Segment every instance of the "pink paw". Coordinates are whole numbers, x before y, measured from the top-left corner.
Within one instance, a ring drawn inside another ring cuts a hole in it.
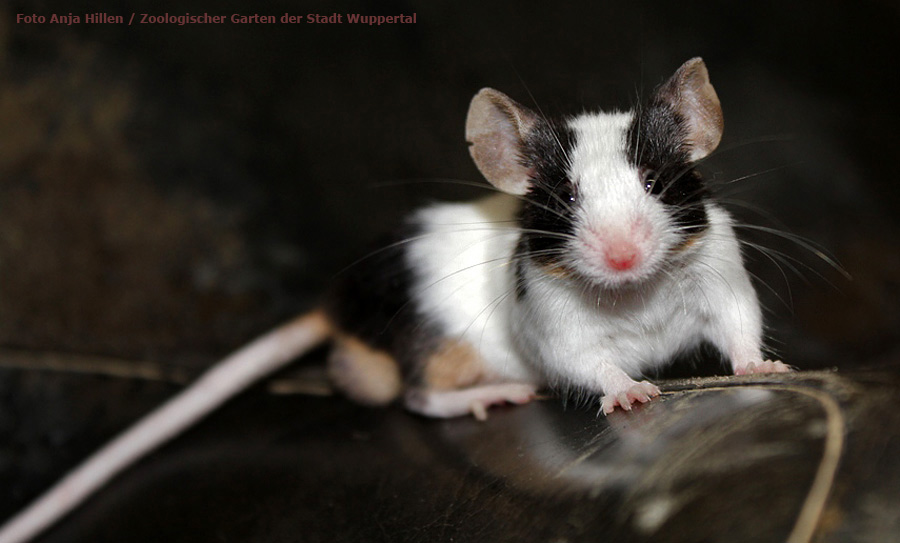
[[[435,390],[423,388],[412,389],[405,395],[405,405],[410,410],[425,416],[437,418],[448,418],[472,414],[477,420],[485,420],[487,416],[487,409],[493,405],[498,405],[506,403],[521,404],[527,403],[536,397],[536,387],[530,384],[514,383],[501,383],[461,389],[447,390]]]
[[[518,405],[526,404],[535,398],[535,392],[533,388],[529,386],[519,387],[511,386],[508,390],[497,396],[473,400],[469,407],[470,412],[475,419],[481,421],[487,420],[487,409],[494,405],[501,405],[507,403]]]
[[[735,369],[735,375],[759,374],[772,373],[786,373],[794,370],[789,366],[780,361],[765,360],[760,362],[752,362],[746,366],[740,367]]]
[[[639,383],[635,383],[626,389],[620,392],[607,394],[601,400],[601,409],[605,415],[612,413],[617,405],[626,411],[632,410],[632,404],[636,402],[645,403],[660,395],[660,391],[658,387],[647,381],[643,381]]]

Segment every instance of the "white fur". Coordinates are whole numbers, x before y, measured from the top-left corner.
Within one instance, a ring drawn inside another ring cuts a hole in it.
[[[447,335],[469,341],[498,375],[511,380],[547,381],[609,395],[621,394],[635,385],[634,377],[668,362],[677,354],[706,338],[730,357],[735,370],[760,361],[761,317],[756,296],[745,270],[728,214],[713,203],[706,203],[709,227],[694,244],[679,253],[670,253],[680,238],[666,206],[643,190],[638,170],[627,161],[625,140],[632,113],[585,115],[570,121],[579,142],[570,155],[570,178],[578,188],[574,241],[569,242],[572,264],[587,282],[560,278],[530,262],[525,268],[527,295],[517,302],[514,291],[514,266],[511,260],[519,235],[513,223],[519,203],[512,197],[499,195],[469,204],[441,204],[422,209],[414,218],[424,227],[425,235],[411,244],[407,257],[416,275],[414,298],[422,315],[439,326]],[[603,247],[620,239],[637,245],[642,253],[641,264],[623,272],[613,272],[604,265]]]
[[[521,351],[539,353],[539,362],[549,381],[608,394],[617,393],[633,384],[632,379],[671,360],[673,356],[706,338],[731,358],[735,369],[760,360],[761,318],[755,294],[743,266],[737,242],[726,213],[713,204],[707,204],[710,227],[683,257],[683,261],[635,287],[613,291],[599,287],[588,287],[549,276],[533,266],[527,270],[529,294],[518,306],[517,337]]]
[[[571,264],[579,273],[609,287],[640,280],[650,275],[665,259],[665,249],[677,241],[668,213],[656,199],[648,197],[642,185],[638,169],[630,163],[625,155],[627,130],[633,120],[633,113],[603,113],[580,116],[569,122],[576,135],[578,144],[570,154],[570,178],[579,191],[576,209],[575,233],[577,240],[570,245],[575,257]],[[624,272],[612,273],[603,255],[611,246],[622,243],[634,247],[640,255],[640,265]]]
[[[412,219],[423,226],[423,233],[409,244],[406,256],[415,277],[412,296],[421,315],[438,326],[447,336],[466,341],[476,348],[491,369],[502,379],[536,381],[534,373],[523,361],[514,347],[510,319],[514,297],[514,272],[511,260],[519,235],[515,220],[519,203],[515,197],[504,194],[498,194],[475,202],[436,204],[419,210]]]

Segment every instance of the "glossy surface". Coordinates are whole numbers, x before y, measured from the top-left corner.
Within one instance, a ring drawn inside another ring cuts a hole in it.
[[[900,417],[893,406],[900,384],[895,367],[851,374],[801,373],[786,376],[700,379],[665,382],[663,397],[628,414],[619,411],[607,418],[596,416],[596,408],[564,407],[553,398],[523,406],[494,409],[483,424],[471,419],[433,421],[412,416],[397,408],[370,411],[334,397],[273,396],[256,389],[121,477],[40,541],[651,541],[794,541],[888,541],[897,534],[900,502]],[[65,376],[72,387],[91,379],[100,389],[122,383],[82,376]]]

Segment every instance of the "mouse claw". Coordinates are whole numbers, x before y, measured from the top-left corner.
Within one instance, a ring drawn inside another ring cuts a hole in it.
[[[652,398],[660,395],[660,391],[658,387],[647,381],[643,381],[639,383],[634,383],[629,387],[621,392],[608,394],[602,397],[601,402],[601,410],[606,416],[614,412],[616,405],[625,411],[631,411],[635,402],[644,403],[649,402]]]
[[[488,416],[486,407],[484,403],[477,401],[473,401],[470,405],[470,411],[474,418],[479,421],[486,421]]]
[[[792,367],[787,365],[780,361],[765,360],[760,362],[752,362],[742,367],[735,369],[735,375],[761,374],[772,373],[786,373],[794,371]]]

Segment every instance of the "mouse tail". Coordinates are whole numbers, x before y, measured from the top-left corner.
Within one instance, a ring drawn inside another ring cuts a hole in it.
[[[78,466],[26,508],[0,527],[0,543],[24,543],[58,521],[115,476],[145,455],[179,434],[256,381],[274,372],[332,336],[332,326],[322,311],[314,311],[287,323],[260,337],[213,366],[194,383],[124,431]]]

